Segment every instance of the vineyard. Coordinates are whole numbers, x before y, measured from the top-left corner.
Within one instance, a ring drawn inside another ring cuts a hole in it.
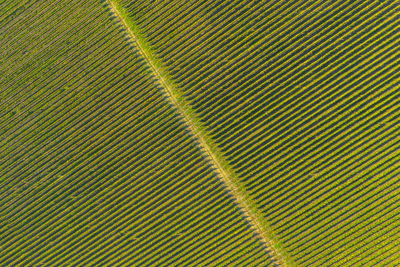
[[[238,1],[70,0],[2,0],[0,8],[0,266],[394,266],[400,264],[400,196],[400,79],[399,64],[400,5],[395,1]]]

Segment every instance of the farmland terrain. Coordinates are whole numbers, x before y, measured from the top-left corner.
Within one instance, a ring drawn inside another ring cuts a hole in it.
[[[400,6],[397,1],[304,1],[175,0],[169,1],[128,0],[40,0],[24,1],[2,0],[0,8],[0,266],[361,266],[392,266],[400,263],[399,199],[400,171],[400,128],[399,52]]]

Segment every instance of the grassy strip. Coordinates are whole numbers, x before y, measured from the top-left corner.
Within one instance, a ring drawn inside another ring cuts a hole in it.
[[[239,183],[239,179],[234,174],[234,173],[220,155],[220,152],[216,149],[216,145],[212,142],[211,138],[207,137],[202,124],[196,117],[181,93],[174,87],[168,74],[164,72],[160,62],[155,57],[155,51],[149,46],[145,42],[138,28],[130,19],[122,7],[112,1],[107,1],[110,5],[112,13],[118,18],[131,36],[141,54],[146,60],[151,67],[159,81],[166,91],[169,99],[180,112],[182,116],[185,120],[194,137],[199,143],[205,153],[215,167],[223,181],[228,187],[235,198],[237,203],[243,209],[250,219],[250,223],[255,228],[262,238],[262,240],[273,252],[273,256],[281,265],[294,265],[288,254],[283,251],[282,247],[278,241],[262,215],[251,201],[243,186]]]

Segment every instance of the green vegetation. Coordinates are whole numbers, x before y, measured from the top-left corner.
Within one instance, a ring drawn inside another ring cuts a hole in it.
[[[400,264],[399,254],[399,127],[398,18],[400,8],[395,1],[251,1],[205,0],[189,1],[109,0],[99,1],[67,0],[23,1],[0,0],[0,220],[0,266],[258,266],[279,265],[296,266],[388,266]]]

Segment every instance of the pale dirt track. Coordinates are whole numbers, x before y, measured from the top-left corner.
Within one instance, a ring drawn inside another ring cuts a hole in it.
[[[166,80],[155,65],[137,37],[129,26],[113,1],[107,0],[112,12],[122,24],[132,40],[136,45],[138,51],[148,64],[167,95],[169,100],[177,109],[182,116],[185,122],[187,127],[191,132],[193,137],[197,142],[201,150],[204,151],[206,156],[210,163],[214,167],[220,178],[228,188],[236,202],[243,212],[248,221],[259,235],[276,263],[282,266],[286,266],[285,259],[268,236],[261,222],[260,223],[261,216],[252,211],[250,201],[246,196],[246,194],[237,186],[236,182],[232,179],[233,175],[230,175],[221,164],[216,155],[215,155],[205,139],[202,133],[193,121],[193,120],[182,105],[178,100],[174,92]]]

